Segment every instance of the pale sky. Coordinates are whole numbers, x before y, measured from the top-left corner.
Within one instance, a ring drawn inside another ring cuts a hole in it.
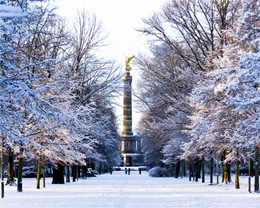
[[[67,16],[67,18],[71,18],[76,17],[77,11],[79,11],[83,8],[89,12],[96,15],[99,21],[101,21],[106,33],[109,35],[106,41],[109,45],[101,49],[103,56],[114,59],[124,67],[124,61],[126,56],[136,55],[140,52],[147,52],[146,38],[136,31],[134,30],[143,27],[142,18],[146,18],[151,17],[153,13],[161,11],[162,5],[168,0],[55,0],[59,7],[62,15]],[[135,87],[138,77],[137,69],[135,69],[135,66],[131,65],[133,70],[131,72],[133,79],[132,86]],[[135,108],[133,102],[133,128],[134,128],[140,117]],[[122,118],[122,108],[118,108],[117,113],[121,121]],[[123,101],[119,100],[121,106]],[[120,128],[123,128],[120,123]]]
[[[160,11],[163,4],[167,0],[56,0],[56,2],[59,6],[61,11],[64,11],[64,15],[74,17],[78,9],[80,11],[83,7],[89,12],[95,14],[102,23],[106,32],[108,33],[107,43],[109,43],[108,47],[104,49],[104,54],[119,61],[121,58],[123,64],[125,56],[129,56],[137,54],[140,50],[142,52],[146,49],[145,41],[145,37],[134,30],[140,28],[143,24],[141,19],[149,17],[156,11]]]

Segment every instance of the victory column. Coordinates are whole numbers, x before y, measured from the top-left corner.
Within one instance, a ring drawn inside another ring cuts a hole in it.
[[[124,82],[124,87],[123,108],[123,129],[121,137],[121,142],[122,166],[137,166],[142,165],[142,156],[140,142],[140,138],[139,136],[135,136],[133,135],[132,126],[132,98],[131,89],[132,77],[130,74],[131,68],[129,64],[130,62],[134,57],[135,56],[130,56],[132,57],[126,57],[125,62],[125,67],[126,73],[123,80]]]

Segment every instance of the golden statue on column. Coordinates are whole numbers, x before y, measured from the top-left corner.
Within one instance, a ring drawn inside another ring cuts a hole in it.
[[[126,57],[125,60],[125,70],[129,72],[132,68],[131,68],[129,64],[130,62],[135,56],[130,56],[132,57]]]

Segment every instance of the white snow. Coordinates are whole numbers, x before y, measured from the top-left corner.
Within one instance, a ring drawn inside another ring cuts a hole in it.
[[[129,207],[135,208],[170,207],[195,207],[204,208],[215,207],[227,208],[247,207],[254,208],[259,207],[260,194],[254,192],[250,193],[247,190],[247,177],[240,177],[240,189],[235,189],[234,184],[228,184],[210,185],[208,176],[205,183],[189,181],[188,178],[179,179],[171,178],[150,178],[147,173],[143,171],[141,175],[136,171],[132,171],[130,175],[125,175],[124,171],[115,171],[112,175],[108,174],[101,175],[94,178],[80,179],[76,182],[72,182],[61,185],[51,185],[51,178],[46,178],[46,188],[36,189],[36,179],[23,179],[23,192],[17,192],[17,187],[5,186],[5,197],[0,200],[0,208],[7,208],[15,207],[24,208],[46,207],[51,208],[64,208],[71,207],[78,208],[82,207],[87,208],[91,207],[98,208],[112,208],[116,207],[125,208]],[[251,182],[253,191],[254,178],[252,177]]]

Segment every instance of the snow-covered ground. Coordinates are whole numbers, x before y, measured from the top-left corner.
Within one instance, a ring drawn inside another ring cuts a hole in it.
[[[256,193],[248,193],[247,188],[247,177],[241,177],[240,189],[236,190],[233,184],[208,185],[209,180],[206,180],[206,183],[188,181],[188,178],[179,179],[169,178],[150,178],[145,171],[140,176],[138,171],[132,171],[130,175],[125,175],[124,171],[115,171],[112,175],[108,174],[101,175],[95,178],[79,179],[79,181],[67,183],[63,185],[51,185],[51,178],[47,178],[46,183],[46,188],[36,189],[36,179],[23,179],[23,193],[18,193],[16,187],[5,186],[5,197],[0,200],[0,208],[7,208],[15,207],[24,208],[46,207],[51,208],[65,208],[69,207],[78,208],[82,207],[87,208],[93,207],[96,208],[111,208],[115,207],[126,208],[128,207],[135,208],[172,207],[192,207],[207,208],[212,207],[231,208],[246,207],[255,208],[260,206],[260,194]],[[252,179],[252,191],[253,189],[253,177]]]

